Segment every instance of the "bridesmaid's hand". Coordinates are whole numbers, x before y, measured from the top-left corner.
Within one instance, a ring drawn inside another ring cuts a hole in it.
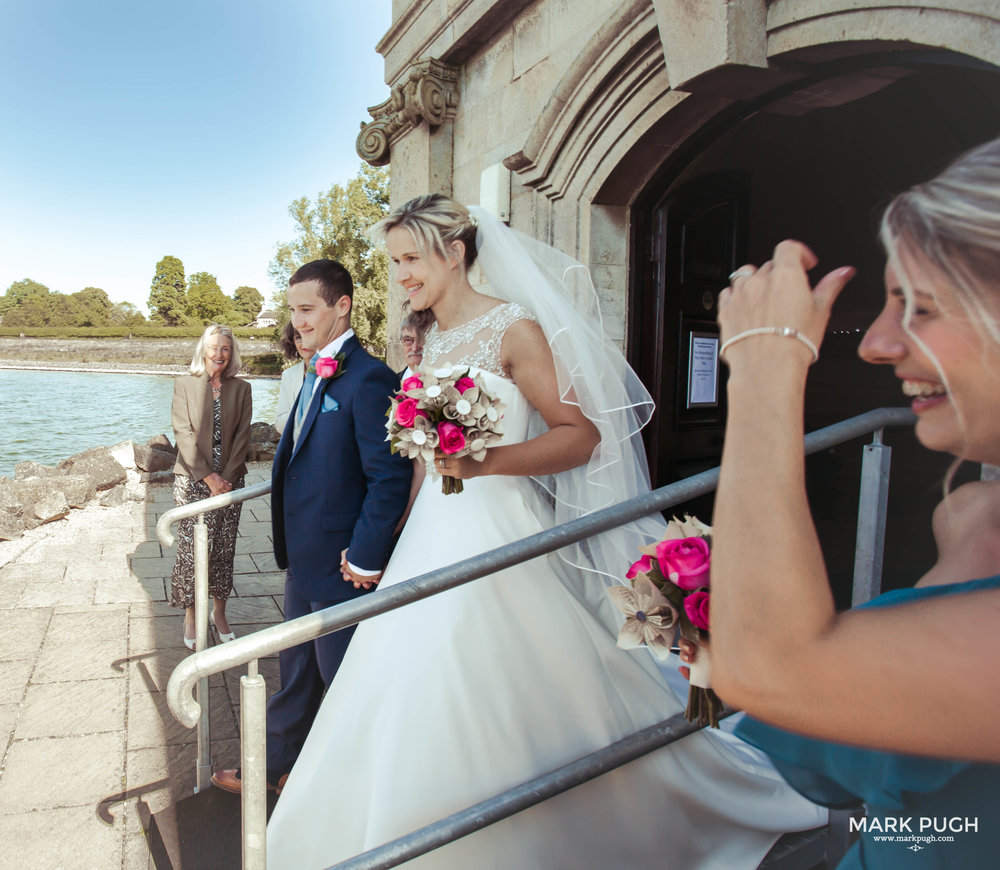
[[[723,342],[746,331],[761,327],[791,328],[803,334],[818,348],[822,342],[833,304],[842,289],[855,274],[853,267],[839,267],[826,275],[812,288],[807,272],[819,263],[814,253],[801,242],[786,239],[775,248],[773,259],[763,264],[759,269],[750,264],[744,265],[731,275],[731,284],[720,293],[718,301],[718,318]],[[726,360],[731,366],[733,359],[764,354],[771,358],[775,353],[785,354],[791,352],[799,342],[774,341],[773,337],[755,338],[735,343],[727,350]],[[808,358],[808,349],[801,345],[795,351]]]
[[[679,642],[680,651],[679,655],[680,659],[689,665],[693,663],[696,657],[698,645],[688,640],[681,638]],[[683,666],[677,669],[685,679],[690,679],[690,668]],[[709,643],[706,641],[701,644],[707,648]]]

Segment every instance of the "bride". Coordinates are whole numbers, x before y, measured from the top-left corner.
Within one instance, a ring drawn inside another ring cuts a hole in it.
[[[417,829],[673,715],[684,708],[647,652],[617,649],[619,618],[604,590],[634,561],[637,546],[658,538],[664,524],[657,518],[629,525],[361,623],[269,822],[269,868],[324,868]],[[470,210],[440,195],[424,195],[405,204],[377,226],[414,310],[432,309],[436,322],[426,337],[425,366],[471,365],[506,404],[503,438],[481,463],[448,457],[424,481],[380,585],[391,585],[543,530],[649,489],[638,431],[651,413],[651,399],[601,328],[596,296],[583,266],[548,247],[511,231],[481,209]],[[754,868],[782,832],[822,826],[826,814],[792,792],[766,762],[726,732],[701,732],[408,863],[406,867],[465,868]],[[444,496],[437,474],[465,479],[464,493]],[[477,257],[489,289],[475,291],[467,276]]]

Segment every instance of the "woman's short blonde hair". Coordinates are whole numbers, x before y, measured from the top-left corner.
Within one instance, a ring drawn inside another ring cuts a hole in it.
[[[425,194],[409,200],[372,228],[368,234],[373,241],[384,243],[388,232],[397,227],[403,227],[409,230],[420,252],[432,252],[446,260],[452,258],[449,252],[453,242],[462,241],[465,250],[464,267],[468,271],[476,260],[477,250],[476,240],[477,226],[473,217],[465,206],[440,194]]]
[[[911,284],[899,255],[901,249],[920,258],[946,279],[973,322],[995,342],[1000,343],[1000,323],[997,318],[1000,307],[1000,137],[963,154],[935,178],[913,187],[896,197],[883,214],[881,237],[892,265],[899,275],[909,306],[913,305]]]
[[[218,334],[229,339],[232,352],[229,364],[222,373],[222,378],[231,378],[237,375],[241,367],[241,359],[238,345],[231,328],[212,323],[205,330],[195,346],[193,357],[189,369],[192,375],[200,376],[206,373],[204,358],[208,342],[211,337]]]

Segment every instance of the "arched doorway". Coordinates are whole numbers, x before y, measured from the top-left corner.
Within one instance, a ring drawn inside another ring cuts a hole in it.
[[[809,242],[826,268],[852,263],[860,272],[840,299],[824,341],[822,358],[811,373],[807,395],[807,430],[880,406],[907,404],[891,371],[864,365],[855,356],[860,335],[881,307],[883,259],[875,238],[878,214],[894,193],[933,174],[962,150],[1000,134],[1000,69],[951,52],[912,52],[841,59],[817,68],[807,80],[728,110],[694,135],[662,165],[632,207],[632,253],[627,346],[631,362],[653,394],[659,410],[646,435],[654,482],[658,486],[718,463],[725,415],[724,369],[720,370],[717,403],[691,400],[709,398],[707,369],[696,372],[697,343],[710,341],[715,315],[714,297],[738,263],[765,261],[777,241],[791,237]],[[911,584],[935,556],[927,534],[914,541],[913,530],[929,531],[929,512],[940,497],[940,482],[948,460],[918,448],[909,432],[892,432],[894,470],[887,535],[885,588]],[[839,601],[844,604],[851,583],[860,441],[815,457],[809,463],[810,495]],[[711,508],[705,501],[696,508],[704,516]]]

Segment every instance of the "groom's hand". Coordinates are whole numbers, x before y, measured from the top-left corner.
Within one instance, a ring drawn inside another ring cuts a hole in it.
[[[344,581],[353,583],[355,589],[363,588],[366,590],[370,589],[377,584],[381,577],[382,573],[371,575],[357,575],[352,572],[349,564],[346,558],[347,549],[343,549],[341,556],[340,568]]]

